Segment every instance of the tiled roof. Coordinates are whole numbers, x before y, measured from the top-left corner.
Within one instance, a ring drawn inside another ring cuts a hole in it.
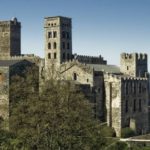
[[[120,73],[120,68],[118,66],[112,65],[108,65],[94,64],[87,64],[87,66],[89,66],[93,68],[94,68],[95,71],[99,71],[111,73]]]
[[[0,60],[0,67],[4,67],[11,66],[21,61],[22,60]]]

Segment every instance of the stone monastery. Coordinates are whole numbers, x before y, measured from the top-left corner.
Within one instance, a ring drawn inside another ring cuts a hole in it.
[[[147,54],[127,53],[122,53],[120,56],[120,67],[113,65],[108,65],[106,60],[101,55],[97,57],[72,54],[72,23],[71,18],[57,16],[55,17],[47,17],[44,19],[45,41],[45,58],[43,59],[37,56],[31,54],[25,55],[21,54],[21,23],[15,18],[9,21],[0,21],[0,116],[4,119],[9,119],[9,105],[11,101],[11,97],[13,93],[10,92],[11,78],[14,74],[20,74],[25,66],[38,66],[39,80],[42,84],[43,77],[47,81],[51,76],[55,74],[54,71],[60,74],[62,80],[70,81],[78,85],[86,94],[86,95],[95,105],[94,109],[96,117],[103,121],[107,122],[107,125],[114,128],[117,136],[120,136],[123,128],[129,127],[134,130],[138,134],[145,134],[150,132],[150,100],[149,96],[150,92],[149,87],[148,58]]]

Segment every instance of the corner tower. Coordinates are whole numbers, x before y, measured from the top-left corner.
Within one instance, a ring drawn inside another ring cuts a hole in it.
[[[6,57],[17,56],[21,54],[21,23],[17,21],[17,18],[13,18],[12,20],[8,21],[0,21],[0,57]]]
[[[46,68],[48,68],[52,65],[59,67],[61,63],[67,61],[72,58],[72,23],[71,18],[57,16],[55,17],[46,17],[45,20],[44,24],[45,32],[45,64]]]
[[[126,53],[122,53],[121,56],[121,72],[128,75],[136,77],[147,77],[148,73],[147,64],[148,58],[147,54],[140,54],[134,53],[130,54]]]

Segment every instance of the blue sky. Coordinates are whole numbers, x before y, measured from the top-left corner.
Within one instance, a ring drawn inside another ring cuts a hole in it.
[[[96,56],[101,54],[106,60],[107,58],[109,64],[115,64],[119,65],[120,61],[120,53],[125,52],[135,52],[148,53],[150,57],[150,0],[0,0],[0,20],[10,20],[15,15],[22,24],[22,53],[34,53],[43,57],[44,57],[44,32],[43,25],[44,17],[49,16],[56,16],[58,15],[70,17],[72,18],[73,28],[73,52],[79,54],[92,55]]]

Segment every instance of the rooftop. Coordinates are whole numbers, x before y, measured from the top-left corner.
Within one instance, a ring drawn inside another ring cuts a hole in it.
[[[116,74],[120,73],[120,68],[118,66],[112,65],[108,65],[94,64],[87,64],[87,66],[89,66],[93,68],[94,68],[95,71],[99,71],[111,73],[118,73]]]
[[[21,60],[0,60],[0,67],[8,67],[13,65],[19,62],[21,62]]]

